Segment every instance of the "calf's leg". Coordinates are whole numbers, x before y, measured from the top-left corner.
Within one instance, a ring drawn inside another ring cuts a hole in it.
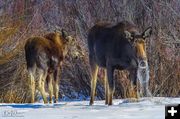
[[[49,74],[47,77],[48,88],[49,92],[49,102],[52,103],[53,91],[53,86],[52,82],[53,84],[53,79],[52,74]]]
[[[58,78],[60,71],[60,69],[56,69],[54,73],[54,83],[53,81],[54,94],[55,98],[54,103],[57,103],[59,98],[59,78]]]
[[[39,72],[38,76],[39,80],[38,78],[38,87],[43,99],[44,103],[47,103],[47,100],[45,92],[45,84],[44,86],[47,75],[47,71],[39,70],[38,74]]]
[[[33,72],[29,71],[30,81],[29,80],[29,85],[31,93],[31,103],[34,103],[35,101],[35,80]]]

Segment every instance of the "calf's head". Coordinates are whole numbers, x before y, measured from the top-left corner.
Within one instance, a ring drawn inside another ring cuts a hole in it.
[[[63,52],[64,56],[67,55],[68,52],[73,58],[76,58],[80,56],[79,54],[80,54],[78,49],[77,46],[77,42],[76,41],[72,36],[68,35],[68,34],[63,28],[61,31],[61,37],[63,41],[63,44],[65,44],[64,53]]]
[[[75,43],[75,40],[72,36],[68,34],[68,32],[63,29],[60,31],[60,37],[63,43],[63,47],[64,51],[63,50],[63,55],[66,56],[68,52],[73,52],[69,49],[71,49],[71,46],[72,48]]]
[[[65,31],[63,28],[61,31],[61,34],[64,44],[69,45],[73,45],[75,43],[75,39],[70,35],[66,32],[68,31]]]

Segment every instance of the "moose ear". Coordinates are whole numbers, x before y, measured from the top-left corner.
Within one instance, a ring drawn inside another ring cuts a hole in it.
[[[148,27],[142,34],[142,37],[145,38],[150,37],[152,33],[152,27]]]
[[[63,28],[61,31],[63,39],[64,37],[65,39],[68,35],[68,34]]]
[[[57,33],[58,31],[59,30],[54,30],[54,33]]]
[[[124,31],[125,36],[127,39],[131,39],[132,40],[133,39],[132,34],[128,31]]]

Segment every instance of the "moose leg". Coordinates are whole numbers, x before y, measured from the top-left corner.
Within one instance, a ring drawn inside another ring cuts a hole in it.
[[[31,103],[34,103],[35,97],[35,81],[34,76],[32,72],[29,72],[30,79],[29,86],[30,84],[31,96]]]
[[[137,92],[137,69],[130,69],[129,72],[129,76],[131,83],[131,87],[132,91],[131,96],[134,97],[139,98]],[[136,93],[135,94],[135,92],[136,92]]]
[[[55,98],[54,103],[57,103],[59,98],[59,81],[57,80],[55,81],[54,82],[54,92]]]
[[[90,104],[91,106],[94,102],[94,99],[96,86],[97,80],[98,66],[94,63],[91,62],[90,64],[91,68],[91,95]]]
[[[38,84],[39,90],[43,98],[44,103],[47,103],[47,99],[45,93],[45,87],[44,83],[45,85],[45,80],[47,76],[47,72],[45,71],[40,71],[39,74],[39,79]]]
[[[55,98],[54,103],[57,103],[59,98],[59,80],[58,76],[59,76],[60,69],[56,69],[54,73],[54,84],[53,82],[54,94]]]
[[[107,73],[109,88],[109,101],[108,105],[112,105],[112,101],[115,88],[115,82],[113,78],[113,76],[114,70],[112,66],[108,66],[107,64]]]
[[[109,101],[108,97],[109,93],[108,91],[109,87],[107,77],[107,70],[105,68],[104,71],[105,72],[104,75],[104,81],[105,95],[105,104],[108,104]]]
[[[52,79],[53,81],[52,74],[49,74],[47,77],[48,88],[49,92],[49,102],[52,103],[53,91],[53,87],[52,82],[53,84]]]

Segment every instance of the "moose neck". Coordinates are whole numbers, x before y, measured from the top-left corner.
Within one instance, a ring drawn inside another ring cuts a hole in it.
[[[64,40],[62,36],[56,35],[55,36],[55,42],[54,40],[55,44],[57,44],[61,51],[62,49],[63,53],[63,57],[65,57],[67,53],[67,48],[68,50],[67,45],[67,44]]]

